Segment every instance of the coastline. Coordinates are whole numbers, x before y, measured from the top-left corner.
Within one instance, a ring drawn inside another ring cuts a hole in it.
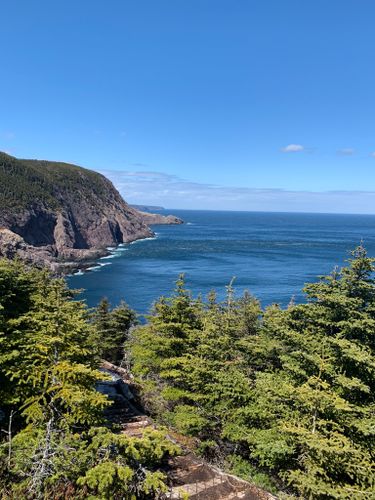
[[[27,243],[22,236],[6,228],[0,228],[0,256],[12,259],[18,256],[22,260],[37,267],[49,269],[53,275],[61,277],[78,275],[82,275],[87,271],[95,271],[106,265],[99,260],[115,257],[121,248],[126,248],[126,246],[141,240],[154,239],[156,235],[150,226],[182,224],[185,223],[180,219],[171,215],[166,216],[155,214],[149,214],[149,221],[145,221],[143,227],[131,233],[121,235],[122,241],[116,245],[113,240],[107,246],[86,248],[79,248],[63,247],[57,249],[55,245],[35,246]]]
[[[92,272],[100,270],[101,268],[112,264],[112,262],[99,262],[108,259],[115,258],[127,251],[129,246],[139,241],[155,240],[159,234],[151,229],[151,234],[134,237],[129,238],[126,242],[120,243],[116,246],[109,246],[104,249],[99,249],[98,252],[102,252],[94,259],[89,259],[82,261],[72,262],[74,261],[66,262],[72,266],[67,270],[61,270],[60,273],[62,277],[82,276],[87,272]],[[174,225],[175,223],[160,223],[156,224],[152,224],[152,226],[167,225]],[[185,224],[181,219],[178,220],[182,221],[178,224]]]
[[[100,270],[100,268],[112,263],[99,263],[100,260],[115,258],[117,254],[125,252],[127,250],[126,246],[134,243],[138,241],[152,240],[157,238],[157,233],[151,229],[155,226],[166,225],[180,225],[186,223],[178,217],[171,215],[152,214],[152,213],[147,214],[142,212],[142,216],[146,216],[150,219],[147,222],[149,231],[138,236],[130,235],[124,242],[120,243],[116,246],[109,246],[102,249],[97,249],[98,254],[93,259],[89,258],[81,261],[74,262],[68,262],[73,266],[66,270],[61,270],[60,272],[62,276],[79,276],[84,275],[86,271],[90,272]],[[119,252],[119,248],[124,250]]]
[[[78,261],[76,262],[72,261],[65,263],[73,266],[69,269],[61,269],[59,273],[62,277],[79,276],[83,275],[87,272],[99,270],[101,268],[111,264],[111,262],[100,263],[101,260],[116,258],[116,255],[121,254],[127,251],[127,246],[138,241],[151,240],[155,239],[157,235],[153,230],[151,235],[144,235],[130,238],[125,242],[120,243],[116,246],[109,246],[104,249],[99,249],[100,254],[94,259],[88,259],[84,261]]]

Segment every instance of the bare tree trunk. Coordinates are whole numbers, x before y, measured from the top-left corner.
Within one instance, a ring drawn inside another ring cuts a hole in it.
[[[53,430],[53,417],[47,422],[46,431],[46,435],[44,443],[43,450],[41,458],[36,457],[37,463],[32,474],[32,482],[29,491],[34,493],[38,496],[36,497],[41,499],[42,487],[44,480],[49,474],[48,465],[51,455],[51,441]]]
[[[14,412],[14,410],[11,410],[9,419],[8,430],[7,435],[8,433],[8,457],[7,464],[8,470],[10,470],[11,464],[12,444],[12,423]]]

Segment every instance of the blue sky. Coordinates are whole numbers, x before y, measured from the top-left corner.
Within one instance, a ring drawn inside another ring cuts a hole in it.
[[[373,26],[375,7],[373,0],[132,0],[55,0],[15,0],[2,2],[1,11],[0,148],[16,156],[62,160],[79,164],[106,173],[130,202],[156,203],[175,208],[211,208],[251,210],[289,210],[375,213],[375,31]]]

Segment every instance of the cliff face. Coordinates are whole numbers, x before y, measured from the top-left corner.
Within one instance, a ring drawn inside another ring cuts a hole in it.
[[[141,213],[127,204],[109,180],[100,174],[77,166],[62,163],[32,160],[22,160],[0,153],[0,255],[12,257],[16,254],[33,261],[47,263],[52,267],[56,267],[58,262],[90,259],[104,254],[107,246],[113,246],[154,235],[148,225],[147,214]],[[178,222],[158,215],[158,223],[174,223]]]

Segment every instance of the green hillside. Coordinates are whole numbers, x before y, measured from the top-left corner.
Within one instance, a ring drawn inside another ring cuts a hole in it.
[[[11,209],[26,209],[32,207],[36,203],[52,209],[60,208],[67,192],[74,193],[80,197],[90,197],[95,204],[95,198],[105,195],[111,183],[100,174],[78,166],[65,163],[40,160],[18,159],[0,152],[0,210],[7,211]]]

